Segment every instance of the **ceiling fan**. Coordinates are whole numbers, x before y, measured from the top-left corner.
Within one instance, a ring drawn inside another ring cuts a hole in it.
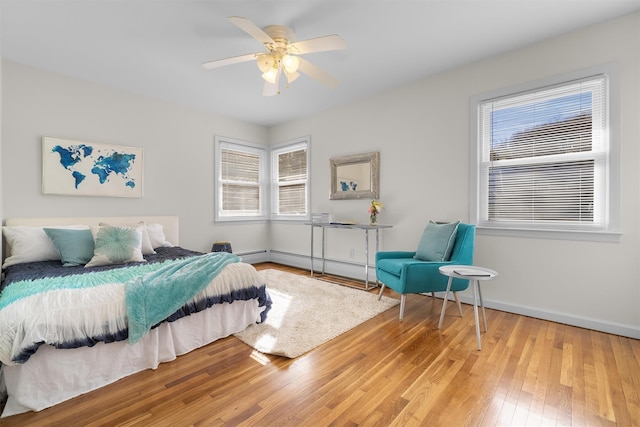
[[[338,80],[318,67],[300,57],[299,55],[315,52],[338,50],[346,48],[346,41],[336,34],[319,37],[296,42],[294,32],[286,26],[276,25],[267,26],[263,30],[247,18],[234,16],[228,18],[231,22],[250,35],[265,46],[266,53],[252,53],[203,63],[204,69],[211,69],[219,67],[248,61],[255,60],[265,82],[263,95],[268,96],[274,95],[279,93],[281,75],[284,74],[288,83],[291,83],[298,78],[301,72],[319,81],[330,88],[335,88],[339,84]]]

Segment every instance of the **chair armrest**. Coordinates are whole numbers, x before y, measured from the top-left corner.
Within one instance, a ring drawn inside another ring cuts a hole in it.
[[[449,262],[436,262],[422,261],[416,260],[416,262],[407,263],[401,268],[404,270],[405,274],[413,276],[415,275],[420,276],[428,275],[432,273],[439,275],[439,267],[445,265],[449,264]]]
[[[438,292],[445,291],[449,277],[440,273],[439,267],[454,264],[450,261],[440,262],[418,261],[409,263],[402,267],[401,277],[404,277],[406,292]],[[452,290],[460,291],[466,289],[468,285],[468,280],[464,279],[454,279]]]
[[[376,252],[376,261],[377,261],[381,259],[388,259],[409,258],[413,258],[416,252],[404,251],[384,251],[380,252]]]

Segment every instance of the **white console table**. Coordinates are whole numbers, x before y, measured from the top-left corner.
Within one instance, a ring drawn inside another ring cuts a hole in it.
[[[350,224],[330,222],[312,222],[305,225],[310,225],[311,231],[311,246],[310,253],[311,265],[310,270],[312,278],[314,275],[314,229],[319,227],[322,231],[322,247],[321,251],[322,267],[321,274],[325,276],[325,265],[326,261],[325,256],[325,236],[327,228],[364,230],[365,238],[365,264],[364,262],[365,282],[364,289],[368,290],[378,285],[369,286],[369,278],[368,274],[369,270],[369,230],[375,230],[376,240],[376,252],[379,252],[379,229],[392,228],[391,225]]]

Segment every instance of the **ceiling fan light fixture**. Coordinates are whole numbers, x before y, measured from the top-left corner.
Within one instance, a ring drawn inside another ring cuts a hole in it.
[[[271,70],[274,69],[275,60],[272,55],[268,54],[258,54],[256,60],[257,65],[260,70],[264,73],[268,73],[270,69]]]
[[[297,72],[300,62],[298,57],[294,55],[287,54],[282,57],[282,64],[284,68],[288,73],[292,73],[292,74]]]
[[[266,81],[270,83],[275,84],[277,79],[279,69],[271,67],[268,71],[267,71],[262,74],[262,78]]]
[[[292,73],[286,70],[286,68],[285,67],[284,73],[287,79],[287,81],[289,84],[296,80],[300,75],[297,71]]]

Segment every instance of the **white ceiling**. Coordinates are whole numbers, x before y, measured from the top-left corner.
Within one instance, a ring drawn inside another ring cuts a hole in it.
[[[353,101],[439,72],[619,16],[640,10],[640,0],[348,0],[295,1],[241,0],[214,1],[174,0],[1,0],[1,53],[3,58],[151,97],[264,125],[274,125]],[[299,40],[337,33],[347,41],[347,50],[307,54],[304,58],[340,79],[341,85],[333,91],[306,76],[301,77],[278,96],[262,97],[263,82],[256,64],[248,62],[211,70],[204,70],[201,65],[205,61],[262,51],[260,44],[227,20],[227,16],[244,16],[262,27],[274,24],[291,26]]]

